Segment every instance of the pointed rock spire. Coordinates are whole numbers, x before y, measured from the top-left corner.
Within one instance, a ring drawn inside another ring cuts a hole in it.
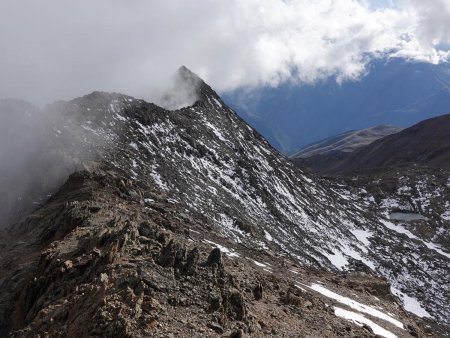
[[[225,106],[224,102],[221,99],[217,93],[196,74],[189,69],[183,65],[178,70],[176,75],[177,79],[187,87],[192,88],[195,96],[194,106],[203,106],[207,105],[220,108]]]

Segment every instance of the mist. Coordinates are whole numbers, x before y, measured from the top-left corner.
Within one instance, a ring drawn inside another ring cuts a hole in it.
[[[10,225],[41,205],[54,193],[58,190],[70,174],[78,170],[84,169],[101,158],[100,151],[107,149],[108,145],[104,139],[93,134],[83,128],[83,112],[76,105],[58,102],[41,109],[25,101],[13,99],[1,99],[0,105],[0,228]],[[67,106],[73,108],[67,112]]]
[[[84,169],[90,170],[99,166],[116,145],[115,138],[119,137],[123,129],[114,118],[115,113],[123,108],[120,94],[109,94],[96,91],[85,96],[69,101],[60,100],[40,108],[26,101],[17,99],[0,99],[0,193],[0,228],[14,224],[46,202],[62,185],[73,172]],[[183,66],[163,83],[160,88],[152,93],[157,104],[169,110],[174,110],[191,105],[198,99],[197,92],[202,81]],[[113,101],[115,108],[110,108]]]
[[[160,83],[160,88],[154,88],[150,94],[152,102],[159,106],[169,110],[175,110],[192,105],[198,100],[198,90],[202,80],[193,74],[184,66],[182,66],[171,76],[164,82]]]
[[[289,0],[257,0],[241,1],[235,0],[199,1],[165,0],[143,1],[98,0],[60,1],[4,0],[0,4],[0,98],[22,98],[40,106],[58,99],[70,99],[97,90],[120,92],[151,101],[158,101],[158,91],[179,66],[186,65],[219,92],[265,86],[277,86],[284,82],[313,83],[332,76],[338,81],[355,81],[366,74],[368,63],[374,58],[402,57],[408,60],[436,63],[447,62],[450,54],[444,46],[450,46],[450,4],[445,0],[416,1],[412,0],[381,1],[347,0]]]
[[[44,175],[47,170],[36,170],[37,166],[44,169],[44,160],[49,149],[45,149],[47,142],[46,130],[48,130],[48,121],[38,108],[24,101],[14,100],[0,100],[0,189],[1,193],[0,198],[0,226],[7,224],[17,214],[25,211],[39,202],[40,194],[36,194],[29,200],[30,195],[34,194],[36,190],[44,192],[43,187],[48,186],[48,178],[53,176]],[[50,183],[49,190],[53,187]]]

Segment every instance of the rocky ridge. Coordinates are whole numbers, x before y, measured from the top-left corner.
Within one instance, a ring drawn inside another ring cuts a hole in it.
[[[361,302],[366,309],[381,309],[402,322],[402,329],[375,315],[365,314],[366,318],[399,337],[434,337],[430,327],[414,318],[397,305],[390,294],[389,283],[370,273],[338,274],[301,266],[291,260],[241,245],[217,235],[207,220],[188,211],[184,205],[172,203],[163,192],[154,186],[142,186],[113,171],[97,169],[93,172],[81,172],[73,174],[57,194],[8,233],[14,240],[2,237],[3,252],[9,253],[2,258],[2,293],[0,299],[0,334],[15,337],[88,337],[103,336],[126,337],[327,337],[376,337],[374,330],[370,325],[356,325],[336,315],[336,309],[354,312],[354,306],[343,304],[308,287],[318,285]],[[144,199],[134,196],[136,189],[143,194]]]
[[[28,274],[33,271],[43,278],[42,287],[55,277],[48,265],[60,272],[59,263],[73,260],[77,255],[95,266],[90,274],[81,274],[81,279],[91,286],[101,269],[112,269],[113,261],[96,262],[98,257],[103,257],[103,251],[90,251],[101,246],[95,234],[111,226],[121,233],[117,241],[127,242],[130,237],[142,236],[149,239],[150,248],[142,249],[140,241],[127,255],[155,262],[145,271],[155,271],[168,278],[183,276],[197,258],[203,274],[196,284],[207,278],[208,266],[220,256],[218,251],[208,259],[212,246],[219,246],[223,254],[253,257],[253,266],[266,276],[275,275],[274,265],[292,264],[307,266],[303,279],[318,268],[336,272],[359,271],[368,279],[372,271],[384,276],[401,293],[417,301],[439,324],[424,318],[436,331],[448,324],[448,287],[445,283],[449,259],[444,249],[426,245],[423,240],[401,235],[390,227],[385,214],[376,208],[369,210],[358,194],[341,185],[316,178],[295,167],[227,107],[208,85],[199,80],[198,101],[191,106],[174,111],[165,110],[153,104],[124,95],[95,92],[82,98],[50,105],[47,110],[58,113],[57,138],[67,133],[81,140],[89,160],[82,165],[95,175],[86,181],[113,181],[120,177],[117,189],[111,194],[136,204],[140,212],[124,201],[109,197],[103,207],[81,204],[83,212],[66,226],[64,221],[66,213],[60,209],[62,219],[45,209],[52,200],[41,208],[41,219],[34,214],[28,219],[12,226],[10,233],[14,237],[23,229],[22,236],[31,236],[16,249],[4,242],[2,252],[17,253],[21,245],[29,247],[31,257],[47,246],[68,245],[73,251],[70,255],[62,248],[62,257],[44,263],[44,268],[29,266]],[[37,311],[29,315],[30,307],[26,307],[9,322],[18,335],[46,328],[32,324]],[[177,225],[163,220],[153,233],[141,228],[142,222],[154,222],[153,216],[144,217],[141,209],[149,208],[165,215],[170,208],[176,208]],[[158,240],[160,231],[183,229],[185,215],[190,215],[198,226],[180,234],[177,241]],[[89,220],[103,209],[111,211],[120,209],[120,203],[125,203],[123,221],[113,222],[105,217],[93,222]],[[2,288],[16,291],[23,279],[19,277],[2,277]],[[38,292],[29,305],[37,310],[45,308],[47,300]],[[40,245],[33,245],[33,229],[41,229],[46,235]],[[244,320],[245,326],[241,328],[219,323],[223,327],[248,333],[253,330],[251,323]],[[133,284],[130,304],[139,303],[142,290]],[[252,282],[246,287],[258,299],[259,282],[248,274]],[[14,253],[3,265],[6,271],[20,265]],[[6,315],[14,297],[11,291],[2,302]],[[111,247],[125,245],[118,243],[105,248],[114,259],[123,255]],[[77,198],[64,197],[66,207],[78,208]],[[388,327],[400,336],[409,336],[409,330]],[[192,244],[198,234],[206,237],[206,231],[215,235]],[[227,309],[235,305],[226,305],[224,310],[230,318],[242,322]],[[100,187],[88,184],[86,191],[92,194]],[[130,265],[130,274],[141,274],[136,265]],[[336,320],[336,313],[331,312],[325,321]],[[186,77],[196,76],[185,69],[181,69]],[[343,335],[332,329],[329,337]],[[62,316],[61,325],[68,325],[67,317]],[[113,285],[114,298],[119,289],[117,284]],[[93,199],[96,205],[102,200],[101,196]],[[132,325],[130,331],[137,335],[136,326]],[[82,126],[75,134],[72,126]],[[128,235],[128,222],[134,230]],[[398,274],[405,269],[405,260],[409,261],[404,274]],[[138,216],[132,218],[132,210],[136,210]],[[27,226],[32,220],[36,220],[35,226]],[[246,269],[250,263],[242,257]],[[317,272],[321,279],[327,273]],[[220,302],[228,302],[226,294]],[[260,336],[271,334],[261,330]],[[74,291],[68,290],[65,295],[72,295]],[[226,281],[227,288],[235,285]],[[384,292],[386,301],[392,299]],[[302,284],[311,286],[312,280]],[[296,336],[287,331],[285,336]],[[293,296],[300,297],[298,289]],[[242,298],[236,294],[233,301]],[[288,272],[281,268],[283,276]],[[47,214],[49,221],[42,220]]]

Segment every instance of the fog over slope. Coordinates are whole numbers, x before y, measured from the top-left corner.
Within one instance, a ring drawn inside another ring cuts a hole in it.
[[[67,120],[62,125],[59,113],[57,113],[49,106],[42,110],[24,101],[3,98],[0,102],[0,192],[0,227],[4,226],[22,216],[45,201],[67,178],[70,174],[81,167],[81,158],[88,155],[93,149],[83,149],[83,139],[80,125]]]
[[[48,121],[39,109],[24,101],[4,99],[0,101],[0,189],[0,215],[1,223],[7,222],[10,211],[18,206],[25,208],[29,207],[29,203],[23,203],[24,198],[48,185],[50,177],[60,181],[62,174],[49,172],[51,166],[47,161],[49,157],[48,140]],[[57,186],[50,183],[49,188]],[[39,168],[44,170],[35,170]]]
[[[91,113],[86,115],[85,101],[81,98],[72,100],[69,111],[65,101],[58,101],[48,105],[41,109],[23,100],[11,99],[0,99],[0,192],[0,227],[16,220],[45,201],[53,192],[59,188],[69,175],[78,169],[93,165],[110,146],[114,145],[114,140],[90,134],[90,130],[94,124],[100,120],[102,125],[106,126],[108,119],[100,113],[87,110]],[[197,91],[200,84],[198,77],[191,76],[185,67],[181,67],[179,71],[174,74],[166,81],[165,86],[158,90],[155,100],[159,105],[168,109],[176,109],[193,104],[198,98]],[[104,100],[101,92],[95,92],[89,95],[89,100]],[[110,109],[120,109],[122,103],[116,102],[116,108],[110,107]]]

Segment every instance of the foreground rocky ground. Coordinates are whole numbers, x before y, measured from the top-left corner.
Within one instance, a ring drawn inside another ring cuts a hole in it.
[[[395,301],[385,280],[367,271],[355,273],[334,273],[296,265],[288,256],[282,257],[269,250],[254,249],[218,236],[204,216],[191,212],[179,202],[170,199],[154,186],[145,186],[129,180],[122,173],[98,169],[75,173],[52,198],[23,221],[14,225],[2,236],[0,267],[0,335],[16,337],[87,337],[91,336],[142,337],[377,337],[369,325],[360,325],[336,315],[337,308],[360,313],[397,337],[434,337],[432,323],[427,323],[405,312]],[[385,313],[402,323],[403,329],[375,315],[363,313],[317,291],[322,287]]]

